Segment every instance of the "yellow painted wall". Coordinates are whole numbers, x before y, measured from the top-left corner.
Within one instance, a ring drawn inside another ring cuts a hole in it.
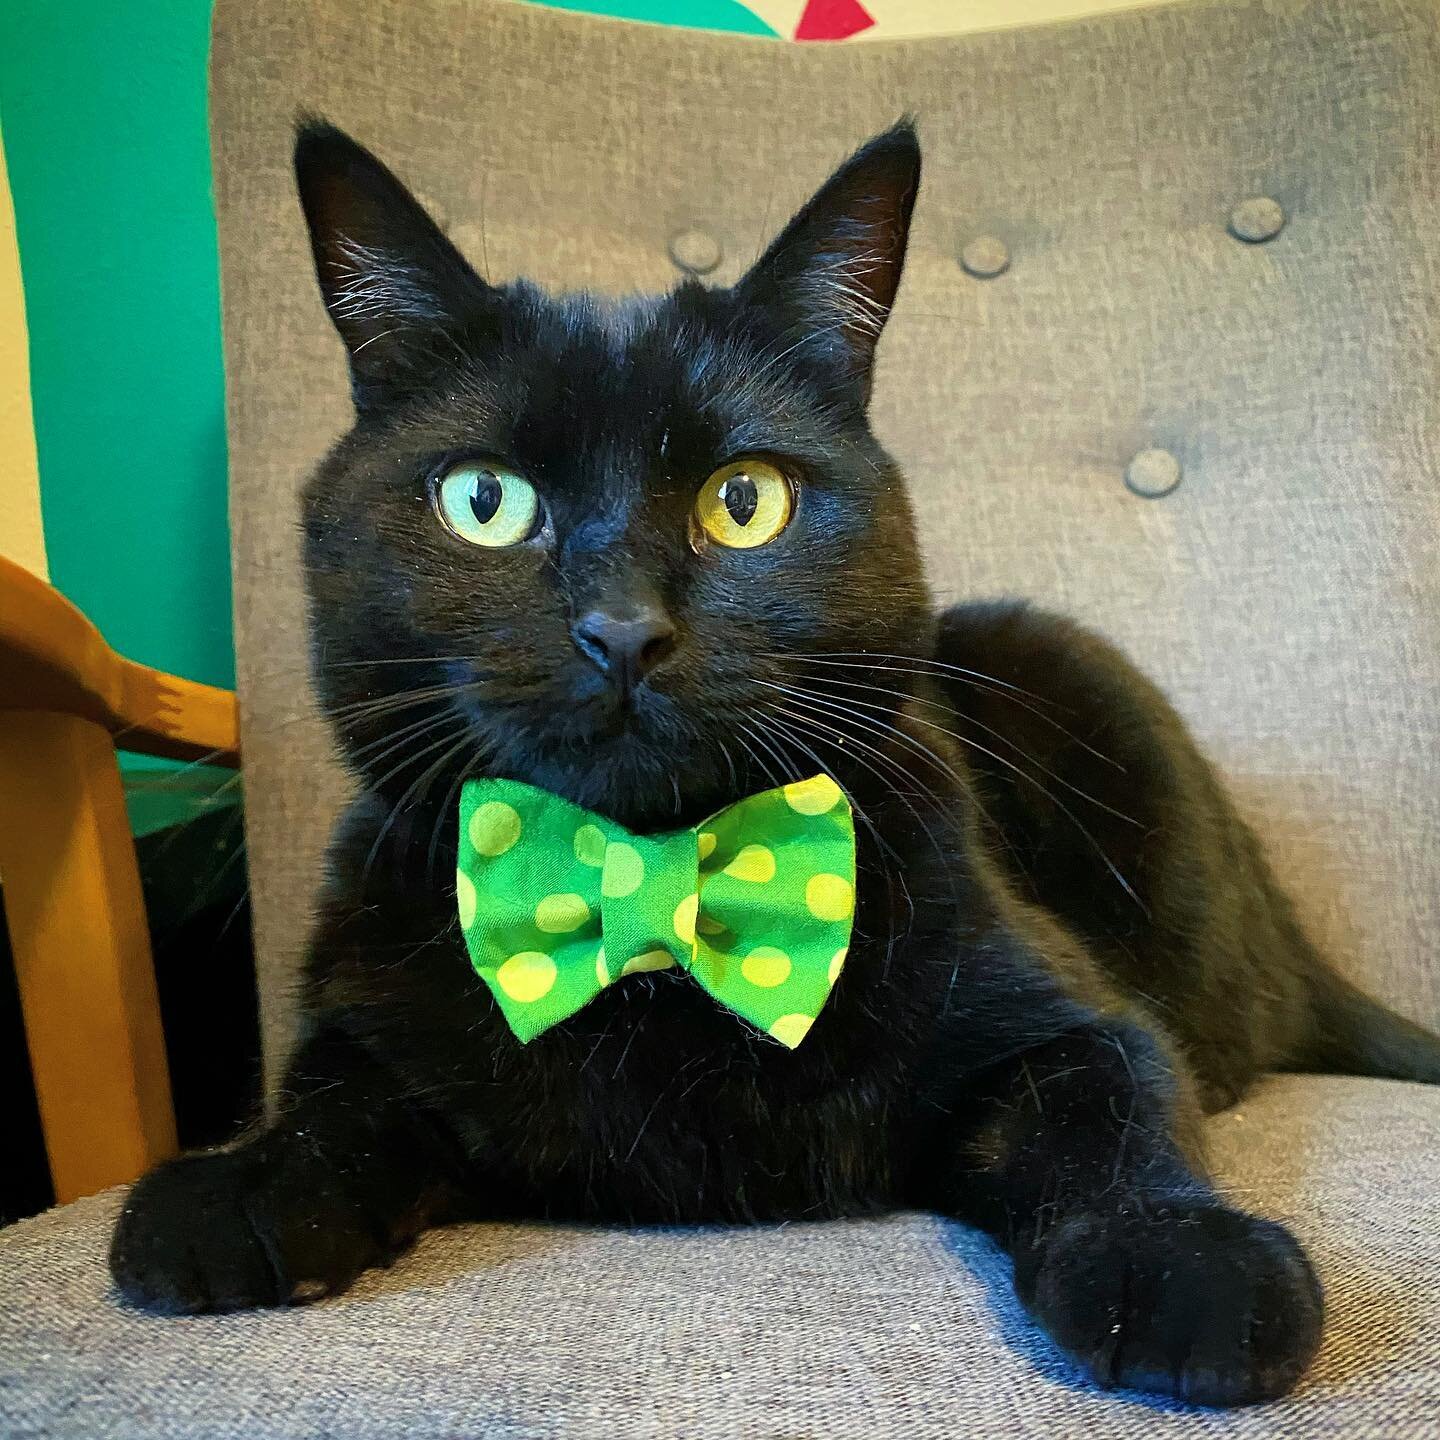
[[[1176,3],[1176,0],[860,0],[864,8],[874,21],[874,26],[852,37],[858,42],[920,36],[950,34],[1044,23],[1159,3]],[[793,35],[807,0],[740,0],[749,9],[781,36]],[[593,0],[594,8],[604,10],[606,0]]]
[[[967,32],[1044,23],[1152,5],[1158,0],[862,0],[878,27],[855,36],[857,41]]]
[[[0,555],[16,561],[42,577],[48,576],[40,511],[38,467],[31,406],[25,315],[14,218],[3,147],[0,143]]]

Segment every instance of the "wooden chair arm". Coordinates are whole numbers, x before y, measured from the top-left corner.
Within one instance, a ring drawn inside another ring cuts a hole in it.
[[[177,1150],[175,1122],[147,920],[115,747],[170,758],[239,764],[237,709],[234,694],[160,673],[116,655],[82,613],[49,585],[0,558],[0,876],[35,1087],[56,1198],[63,1202],[132,1179]]]
[[[233,692],[175,677],[130,661],[110,649],[94,625],[58,591],[13,562],[0,558],[0,708],[64,714],[92,721],[107,730],[120,748],[154,756],[235,766],[239,761],[237,705]]]

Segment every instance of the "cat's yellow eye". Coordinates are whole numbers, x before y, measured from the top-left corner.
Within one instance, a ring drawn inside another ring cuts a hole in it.
[[[764,545],[775,539],[790,521],[794,504],[793,488],[783,473],[771,463],[758,459],[743,459],[725,465],[713,473],[700,490],[694,506],[694,520],[698,535],[730,549],[748,549]]]
[[[534,536],[540,517],[540,500],[533,486],[519,474],[498,462],[468,461],[453,466],[440,477],[434,489],[436,511],[447,528],[460,538],[472,544],[494,548],[513,546]]]

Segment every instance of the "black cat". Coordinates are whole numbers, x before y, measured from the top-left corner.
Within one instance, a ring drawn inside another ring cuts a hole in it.
[[[319,468],[303,499],[316,683],[363,794],[339,823],[306,973],[305,1024],[278,1113],[230,1148],[169,1162],[135,1186],[116,1230],[110,1265],[125,1298],[178,1313],[286,1303],[336,1292],[439,1221],[507,1216],[581,1217],[614,1222],[757,1221],[927,1207],[988,1228],[1014,1255],[1016,1289],[1039,1323],[1100,1381],[1220,1405],[1287,1391],[1317,1349],[1321,1287],[1294,1237],[1217,1195],[1201,1169],[1198,1122],[1271,1068],[1317,1068],[1440,1081],[1440,1041],[1357,994],[1314,954],[1217,779],[1162,696],[1112,648],[1073,624],[1011,603],[964,606],[934,617],[902,477],[866,426],[872,356],[898,287],[921,166],[916,134],[905,122],[867,144],[828,181],[738,285],[618,303],[482,281],[382,164],[343,135],[317,122],[301,128],[295,159],[324,300],[349,352],[357,423]],[[470,775],[524,780],[646,833],[687,827],[738,798],[825,770],[852,797],[859,841],[856,929],[842,976],[805,1042],[790,1050],[714,1003],[682,969],[628,976],[527,1046],[517,1042],[467,959],[455,914],[456,793]]]

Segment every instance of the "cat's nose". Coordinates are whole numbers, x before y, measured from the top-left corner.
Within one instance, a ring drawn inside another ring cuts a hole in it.
[[[572,633],[579,649],[603,672],[623,688],[633,685],[671,652],[675,643],[675,627],[667,614],[657,606],[646,605],[619,612],[593,608],[575,622]]]

